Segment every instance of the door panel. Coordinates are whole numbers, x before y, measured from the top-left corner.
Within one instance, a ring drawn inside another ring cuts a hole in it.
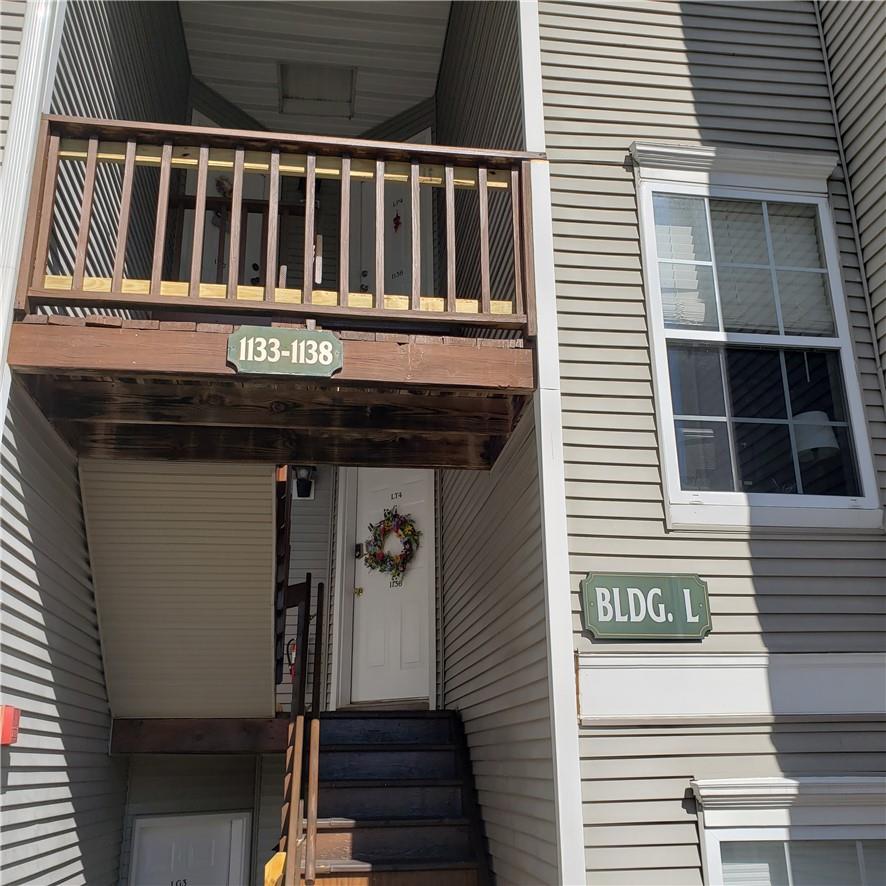
[[[250,816],[246,813],[217,815],[154,816],[137,819],[134,826],[132,865],[130,876],[130,886],[241,886],[246,882],[248,853],[247,838]]]
[[[381,519],[385,509],[396,506],[401,514],[410,514],[422,535],[417,552],[401,579],[369,569],[360,559],[355,568],[355,586],[363,591],[354,597],[351,701],[356,702],[428,698],[430,679],[429,623],[434,584],[434,539],[433,472],[428,470],[360,469],[357,473],[356,536],[359,543],[369,536],[368,527]],[[385,548],[393,553],[400,550],[400,540],[390,534]]]

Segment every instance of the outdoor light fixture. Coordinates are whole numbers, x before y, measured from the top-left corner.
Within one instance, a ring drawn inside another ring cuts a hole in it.
[[[298,499],[311,500],[314,498],[314,480],[316,476],[316,468],[312,466],[295,466],[294,471],[296,479],[295,486],[295,496]]]

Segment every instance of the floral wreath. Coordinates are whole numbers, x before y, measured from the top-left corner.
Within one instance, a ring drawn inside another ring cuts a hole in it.
[[[370,568],[383,573],[389,573],[395,578],[401,578],[419,546],[422,533],[416,527],[410,515],[401,515],[395,507],[390,509],[385,509],[382,520],[375,524],[368,526],[371,536],[365,543],[364,563]],[[402,545],[400,554],[392,554],[384,551],[385,538],[392,532],[400,538]]]

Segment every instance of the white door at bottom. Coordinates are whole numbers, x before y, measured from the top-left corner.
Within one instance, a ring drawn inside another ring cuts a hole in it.
[[[430,681],[430,617],[434,586],[434,471],[415,469],[359,469],[358,473],[356,517],[357,541],[363,541],[369,534],[368,526],[380,521],[386,509],[396,507],[400,514],[409,515],[422,535],[418,548],[404,575],[398,579],[367,567],[358,559],[355,571],[355,586],[361,590],[354,598],[351,703],[429,698]],[[401,550],[400,540],[391,532],[384,548],[395,554]]]
[[[149,816],[137,818],[134,823],[130,886],[247,886],[248,875],[250,815],[246,813],[224,813],[175,816]]]

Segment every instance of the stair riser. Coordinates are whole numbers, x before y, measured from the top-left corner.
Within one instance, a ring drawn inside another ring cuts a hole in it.
[[[323,786],[319,794],[319,814],[321,818],[345,818],[358,819],[375,818],[406,819],[416,817],[450,818],[462,816],[462,804],[461,789],[456,786],[445,786],[401,787],[395,783],[381,785],[377,787],[337,787],[333,784]]]
[[[317,857],[329,860],[353,859],[370,862],[395,859],[400,862],[421,860],[472,861],[472,849],[468,827],[456,825],[439,825],[424,827],[362,827],[337,831],[317,831]]]
[[[434,778],[448,779],[456,777],[457,764],[454,750],[426,751],[422,750],[374,751],[333,751],[327,750],[319,755],[320,780],[347,779]]]
[[[414,743],[440,744],[448,743],[451,739],[449,718],[431,718],[427,719],[415,718],[337,718],[323,719],[321,726],[321,744],[340,744],[397,743],[401,744]]]
[[[321,882],[326,886],[478,886],[479,880],[475,870],[442,870],[382,871],[371,873],[318,873],[316,881]]]

